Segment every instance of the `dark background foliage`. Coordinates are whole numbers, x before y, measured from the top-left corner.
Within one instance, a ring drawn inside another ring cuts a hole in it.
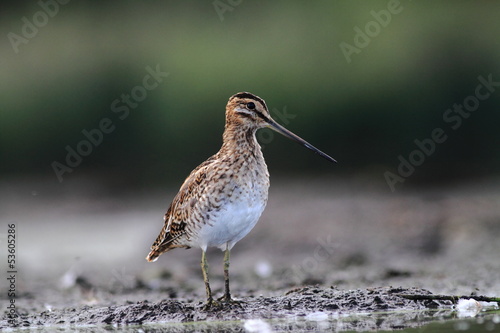
[[[447,138],[417,167],[405,184],[430,184],[497,175],[500,162],[499,108],[500,92],[499,86],[455,129],[442,118],[446,111],[475,93],[480,77],[500,82],[500,44],[498,39],[500,3],[491,1],[264,1],[70,1],[65,4],[48,1],[4,2],[0,12],[1,48],[0,74],[0,178],[35,175],[58,181],[53,165],[54,160],[66,166],[67,145],[74,149],[86,138],[82,132],[98,128],[102,119],[109,118],[114,127],[71,172],[65,172],[61,179],[88,176],[139,186],[176,182],[219,148],[224,124],[224,106],[229,96],[239,91],[250,91],[265,99],[276,120],[337,159],[340,163],[333,167],[304,149],[269,132],[259,134],[272,173],[287,174],[362,174],[382,181],[387,170],[397,175],[400,155],[406,159],[418,148],[414,141],[429,139],[434,128],[442,128]],[[170,73],[121,120],[111,104],[142,85],[148,67]],[[346,56],[341,45],[357,46],[357,51]],[[36,26],[37,32],[30,31],[26,22]],[[385,15],[396,8],[389,18]]]

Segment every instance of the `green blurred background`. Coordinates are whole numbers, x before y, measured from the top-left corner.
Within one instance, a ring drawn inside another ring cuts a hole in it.
[[[67,146],[75,149],[85,138],[81,131],[98,128],[102,119],[109,118],[114,127],[71,173],[64,173],[63,180],[91,177],[113,184],[141,187],[178,183],[198,164],[219,149],[224,125],[224,107],[229,96],[240,91],[250,91],[265,99],[275,119],[339,161],[335,167],[298,145],[268,132],[259,134],[272,175],[362,175],[375,181],[384,181],[384,171],[397,172],[399,154],[406,158],[417,148],[414,141],[429,138],[434,128],[442,128],[448,137],[405,182],[404,186],[473,180],[498,175],[500,163],[500,86],[455,130],[442,119],[446,110],[474,95],[480,76],[500,82],[499,2],[493,1],[392,1],[119,1],[70,1],[64,4],[52,0],[4,2],[0,14],[0,51],[0,176],[3,180],[35,176],[59,182],[52,165],[54,161],[66,164]],[[169,73],[157,87],[147,92],[123,120],[112,110],[112,103],[142,86],[148,67]],[[358,28],[364,31],[368,27],[369,40],[347,58],[342,50],[342,42],[354,46]],[[383,15],[395,9],[390,18]]]

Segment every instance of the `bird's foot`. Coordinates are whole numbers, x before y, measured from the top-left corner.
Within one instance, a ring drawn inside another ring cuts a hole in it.
[[[224,304],[233,306],[234,305],[241,307],[245,302],[240,300],[233,299],[230,295],[224,295],[218,299],[218,301]]]
[[[209,298],[205,304],[202,309],[205,311],[216,309],[220,308],[222,305],[219,301],[214,300],[211,298]]]
[[[204,311],[215,310],[221,310],[225,308],[236,306],[241,307],[245,302],[243,301],[234,299],[229,296],[229,297],[228,298],[227,295],[221,297],[216,300],[209,298],[205,304],[202,308]]]

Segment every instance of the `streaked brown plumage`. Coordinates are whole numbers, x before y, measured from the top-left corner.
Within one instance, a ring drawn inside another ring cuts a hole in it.
[[[154,261],[163,253],[175,248],[201,247],[202,251],[202,268],[209,307],[213,302],[208,277],[205,253],[208,247],[218,247],[225,251],[224,262],[225,289],[224,300],[230,302],[229,281],[229,252],[236,242],[240,240],[254,227],[267,203],[269,183],[269,173],[255,134],[259,128],[269,127],[314,151],[330,161],[335,160],[279,125],[272,119],[265,103],[261,98],[246,92],[242,92],[231,96],[226,107],[226,122],[221,149],[191,172],[184,182],[164,217],[165,224],[146,258],[149,261]]]

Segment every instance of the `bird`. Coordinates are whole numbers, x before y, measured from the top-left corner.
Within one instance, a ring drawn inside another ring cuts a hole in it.
[[[240,92],[231,96],[227,102],[225,114],[225,125],[222,145],[219,151],[195,168],[186,178],[164,216],[164,225],[152,246],[146,260],[153,263],[162,254],[176,248],[200,248],[202,252],[201,267],[207,297],[206,308],[221,304],[218,302],[230,303],[237,302],[232,299],[229,286],[229,272],[230,252],[234,245],[249,233],[257,223],[268,201],[268,190],[270,185],[268,169],[259,144],[256,138],[256,131],[262,128],[270,128],[313,151],[332,163],[337,161],[282,126],[272,118],[264,100],[250,92]],[[213,298],[209,280],[206,252],[209,247],[216,247],[224,251],[223,267],[224,273],[224,295],[217,301]]]

